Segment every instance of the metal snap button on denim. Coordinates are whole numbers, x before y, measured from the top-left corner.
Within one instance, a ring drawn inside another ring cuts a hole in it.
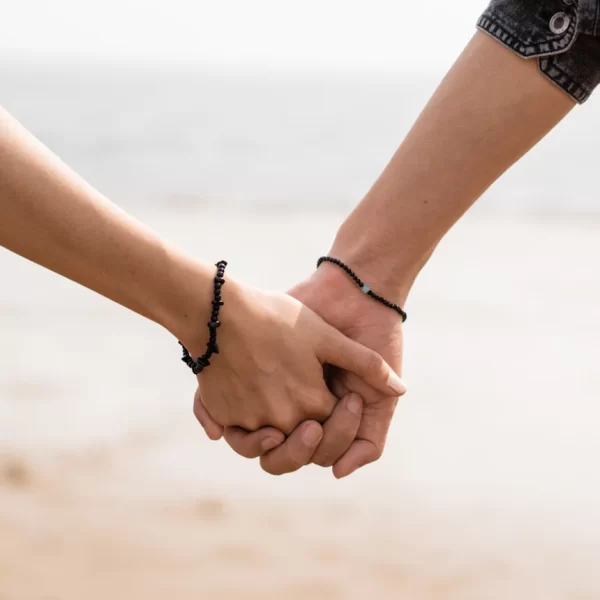
[[[557,34],[561,34],[565,32],[568,28],[570,24],[571,18],[570,16],[563,12],[556,13],[551,19],[549,26],[552,33]]]

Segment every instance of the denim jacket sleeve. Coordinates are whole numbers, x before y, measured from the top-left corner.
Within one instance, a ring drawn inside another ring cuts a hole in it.
[[[537,59],[542,73],[579,103],[586,101],[600,81],[600,0],[492,0],[477,23],[477,27],[525,59]]]

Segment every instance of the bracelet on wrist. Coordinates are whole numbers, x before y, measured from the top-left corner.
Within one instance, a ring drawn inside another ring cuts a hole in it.
[[[339,259],[327,256],[321,256],[317,262],[317,267],[318,269],[323,262],[328,262],[339,267],[349,275],[361,290],[364,293],[375,300],[398,313],[402,318],[403,323],[407,318],[407,313],[398,305],[389,301],[377,294],[366,284],[358,277],[354,271]]]
[[[224,303],[221,299],[221,288],[225,283],[224,274],[227,262],[222,260],[216,263],[217,273],[213,282],[214,290],[212,304],[211,320],[207,323],[209,330],[209,339],[206,352],[195,360],[194,360],[185,346],[180,340],[179,343],[183,350],[183,355],[181,360],[192,370],[195,375],[199,374],[202,370],[210,365],[210,359],[213,354],[219,354],[219,349],[217,343],[217,330],[220,325],[219,316],[219,312]]]

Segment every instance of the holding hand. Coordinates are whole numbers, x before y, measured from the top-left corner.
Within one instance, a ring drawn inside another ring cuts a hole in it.
[[[402,319],[398,314],[360,293],[346,275],[334,266],[324,264],[308,279],[290,292],[346,336],[380,354],[397,373],[401,371],[403,346]],[[363,407],[360,423],[355,436],[346,444],[340,444],[333,420],[324,424],[324,437],[312,459],[313,463],[326,467],[333,466],[334,475],[339,478],[349,475],[357,469],[379,459],[383,452],[399,394],[389,394],[368,386],[350,372],[333,368],[328,379],[329,387],[339,399],[354,391],[363,398]]]
[[[221,436],[223,426],[237,426],[251,432],[270,425],[285,434],[290,434],[299,423],[306,420],[323,421],[330,416],[338,401],[328,388],[324,379],[324,365],[332,365],[356,375],[357,379],[364,382],[364,389],[372,388],[389,397],[404,393],[404,384],[380,355],[345,336],[296,299],[282,293],[267,293],[244,287],[229,278],[223,288],[222,325],[219,329],[219,353],[211,359],[211,365],[198,375],[199,391],[195,400],[195,414],[213,439]],[[201,354],[201,343],[188,345],[197,355]]]
[[[402,394],[376,389],[360,378],[340,368],[329,368],[327,376],[329,387],[337,398],[342,399],[320,429],[317,423],[304,423],[282,443],[283,435],[270,427],[251,433],[239,428],[225,428],[225,439],[237,453],[250,458],[260,456],[262,468],[273,475],[292,472],[311,462],[326,467],[332,466],[335,477],[344,477],[361,467],[378,459],[382,454],[398,398]],[[360,293],[347,275],[334,266],[325,264],[309,278],[289,292],[352,340],[381,353],[395,371],[400,371],[402,362],[402,318],[396,313]],[[310,427],[320,436],[313,444],[305,440],[301,432]]]

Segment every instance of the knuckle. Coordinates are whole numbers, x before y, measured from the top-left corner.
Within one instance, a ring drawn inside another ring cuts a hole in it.
[[[359,456],[356,456],[356,462],[354,470],[365,466],[373,463],[380,459],[383,454],[383,446],[377,443],[371,442],[370,446],[362,450]]]
[[[324,406],[321,404],[317,406],[314,406],[307,414],[307,419],[312,420],[323,423],[330,417],[332,412],[332,408],[328,406]]]
[[[310,420],[323,421],[327,419],[332,413],[335,406],[335,401],[328,394],[322,393],[324,394],[315,395],[307,397],[304,403],[304,407],[305,417]]]
[[[380,459],[383,455],[384,450],[382,446],[376,445],[378,446],[374,446],[374,449],[371,455],[371,459],[370,462],[375,462]]]
[[[261,428],[261,422],[259,418],[254,415],[249,415],[244,418],[242,424],[239,426],[249,432],[254,432]]]
[[[334,465],[335,459],[329,452],[325,451],[326,452],[320,452],[313,458],[312,462],[316,465],[324,468],[328,468]]]
[[[372,350],[369,350],[366,358],[366,362],[367,370],[374,372],[379,372],[383,371],[384,365],[383,358],[379,354]]]
[[[291,411],[287,410],[283,414],[279,414],[276,418],[272,420],[271,425],[283,433],[288,436],[292,433],[300,421],[299,417],[295,413],[295,411]]]

